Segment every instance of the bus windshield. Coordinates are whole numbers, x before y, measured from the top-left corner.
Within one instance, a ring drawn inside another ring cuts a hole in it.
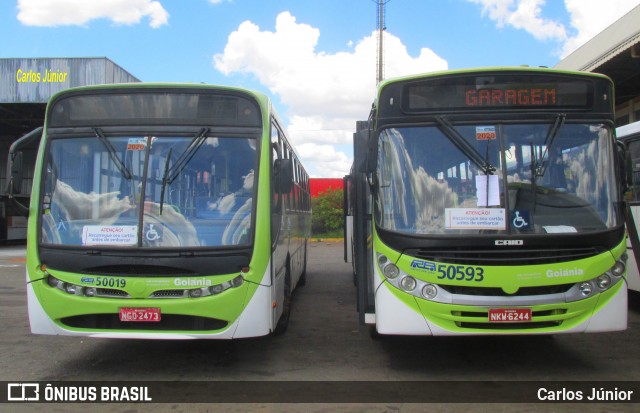
[[[564,122],[564,116],[560,114],[550,123],[511,123],[453,124],[442,118],[437,125],[397,127],[380,130],[378,142],[376,221],[381,228],[398,232],[421,235],[438,234],[582,233],[602,231],[618,225],[615,204],[618,198],[614,167],[610,161],[614,156],[610,128],[602,124]]]
[[[94,133],[78,136],[51,135],[44,168],[40,243],[47,245],[135,248],[181,248],[247,245],[252,242],[252,233],[257,163],[256,138],[229,136],[211,136],[204,129],[198,133],[189,135],[167,134],[110,134],[94,128]]]

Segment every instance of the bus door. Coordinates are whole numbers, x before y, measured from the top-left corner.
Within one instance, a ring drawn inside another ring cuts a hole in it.
[[[351,179],[353,221],[353,232],[352,237],[353,247],[354,281],[357,286],[357,306],[360,324],[375,324],[375,301],[372,246],[372,231],[371,196],[366,169],[368,141],[370,131],[366,129],[360,129],[354,135],[354,160],[353,175]]]
[[[627,267],[627,277],[629,289],[640,292],[640,272],[638,268],[638,263],[640,263],[640,240],[639,236],[640,232],[640,135],[638,137],[624,141],[631,167],[631,180],[626,198],[626,222],[628,238],[627,241],[627,246],[629,253],[629,259]]]

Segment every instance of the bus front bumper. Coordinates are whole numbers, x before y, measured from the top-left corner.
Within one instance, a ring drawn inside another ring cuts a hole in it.
[[[531,320],[524,322],[489,322],[488,311],[495,306],[479,306],[444,304],[413,297],[408,301],[404,301],[397,297],[388,283],[383,282],[376,291],[376,310],[375,323],[376,329],[380,334],[399,335],[500,335],[587,333],[625,330],[627,326],[627,300],[628,292],[626,281],[622,281],[609,290],[579,301],[527,306],[531,311]],[[515,303],[508,308],[523,308]]]

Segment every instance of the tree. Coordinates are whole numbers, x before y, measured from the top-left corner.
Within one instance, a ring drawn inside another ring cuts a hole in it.
[[[312,199],[312,206],[313,210],[312,221],[312,234],[321,234],[342,229],[343,225],[343,190],[330,188]]]

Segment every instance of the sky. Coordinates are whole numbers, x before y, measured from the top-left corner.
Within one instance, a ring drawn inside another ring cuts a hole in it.
[[[107,57],[144,82],[195,82],[245,87],[266,93],[271,97],[302,163],[312,177],[340,178],[349,172],[352,161],[352,139],[356,120],[366,120],[375,95],[377,51],[377,0],[0,0],[0,58],[61,57]],[[522,65],[551,67],[639,4],[637,0],[385,0],[384,78],[441,70],[477,67]]]

